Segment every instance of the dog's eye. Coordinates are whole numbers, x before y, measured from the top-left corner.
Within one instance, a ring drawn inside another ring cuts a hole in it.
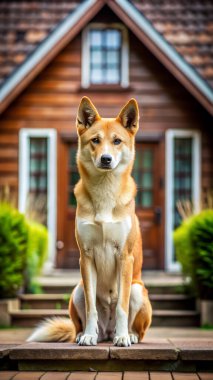
[[[119,145],[121,142],[121,140],[117,138],[116,139],[115,138],[113,142],[114,144],[115,145]]]
[[[92,141],[94,144],[99,144],[100,142],[99,138],[93,138]]]

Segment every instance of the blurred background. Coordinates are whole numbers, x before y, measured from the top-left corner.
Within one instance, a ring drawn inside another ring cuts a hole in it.
[[[79,178],[76,163],[77,138],[75,124],[77,108],[82,96],[89,96],[102,117],[116,117],[123,105],[133,96],[138,101],[140,112],[140,128],[136,140],[136,156],[133,175],[137,184],[136,210],[143,235],[144,277],[150,291],[155,312],[153,323],[157,326],[213,326],[213,308],[212,304],[213,284],[213,152],[212,114],[213,56],[213,5],[211,1],[169,0],[123,0],[39,1],[0,1],[0,8],[0,265],[0,298],[14,300],[13,307],[2,301],[3,308],[8,311],[1,324],[31,326],[44,316],[66,314],[68,299],[66,295],[79,279],[79,253],[75,240],[74,227],[76,204],[73,189]],[[203,301],[197,307],[196,298]]]

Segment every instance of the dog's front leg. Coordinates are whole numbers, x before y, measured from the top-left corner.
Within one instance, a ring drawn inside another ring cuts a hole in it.
[[[97,277],[97,273],[95,267],[93,258],[89,256],[86,256],[84,252],[81,253],[80,265],[81,273],[83,281],[84,289],[85,300],[86,310],[86,325],[85,330],[79,341],[78,345],[97,345],[98,331],[97,322],[98,318],[96,306],[96,295]]]
[[[116,319],[115,336],[113,341],[114,345],[121,346],[130,346],[131,344],[128,332],[128,322],[129,304],[131,285],[132,280],[133,264],[133,257],[126,254],[119,258],[118,265],[118,290],[119,292],[118,297],[118,301],[116,309]]]

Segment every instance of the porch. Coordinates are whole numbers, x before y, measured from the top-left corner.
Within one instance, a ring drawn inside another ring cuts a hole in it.
[[[197,306],[195,297],[190,294],[188,280],[183,278],[179,273],[170,273],[162,271],[143,271],[143,280],[148,290],[153,309],[153,314],[152,327],[176,327],[180,328],[193,327],[198,327],[200,324],[200,314]],[[68,316],[68,304],[71,292],[74,287],[80,280],[80,272],[77,270],[61,270],[57,269],[52,271],[49,275],[44,275],[36,279],[41,288],[41,294],[21,294],[16,302],[10,307],[9,314],[10,325],[17,327],[35,327],[42,319],[54,316],[59,316],[64,317]]]

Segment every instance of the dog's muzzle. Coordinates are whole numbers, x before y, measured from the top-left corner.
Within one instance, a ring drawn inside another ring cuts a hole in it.
[[[111,165],[112,159],[111,155],[105,154],[101,156],[101,163],[100,167],[104,169],[111,169]]]

